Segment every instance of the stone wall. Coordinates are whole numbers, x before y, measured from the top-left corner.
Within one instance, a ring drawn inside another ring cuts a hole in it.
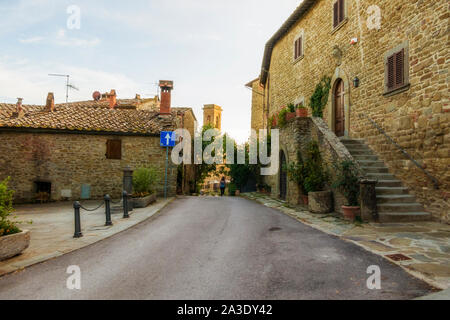
[[[269,78],[265,92],[266,103],[271,115],[287,104],[304,101],[307,106],[316,85],[323,76],[330,76],[332,87],[328,103],[324,111],[324,119],[330,129],[334,131],[334,99],[333,90],[337,80],[342,79],[345,85],[345,123],[346,135],[353,138],[364,138],[372,149],[377,152],[390,168],[391,172],[400,179],[435,218],[445,222],[450,222],[450,169],[450,124],[448,51],[449,35],[448,29],[449,15],[448,1],[402,0],[380,1],[362,0],[346,1],[346,20],[337,28],[333,30],[332,19],[333,0],[319,0],[274,47],[269,70]],[[394,94],[385,94],[385,54],[399,46],[406,46],[408,53],[409,87]],[[372,126],[365,116],[376,120],[396,142],[422,164],[441,182],[440,190],[435,190],[431,182]],[[381,29],[369,28],[371,19],[369,8],[376,4],[381,11]],[[294,62],[294,42],[300,34],[304,37],[304,56]],[[357,76],[360,80],[360,86],[355,88],[352,81]],[[350,45],[350,39],[358,37],[358,44]]]
[[[286,156],[288,165],[298,161],[299,150],[304,160],[306,157],[306,151],[310,142],[314,140],[318,142],[324,165],[329,170],[330,176],[330,182],[327,188],[331,190],[331,185],[335,175],[333,164],[338,163],[345,159],[354,160],[348,151],[332,131],[330,131],[327,126],[321,118],[296,118],[287,123],[286,127],[280,129],[280,149]],[[288,179],[287,190],[287,201],[292,204],[296,204],[301,203],[300,195],[301,191],[296,183]],[[279,197],[280,191],[280,178],[279,171],[277,175],[265,177],[265,182],[272,187],[272,197]],[[337,212],[341,212],[341,206],[345,204],[345,200],[341,193],[336,190],[332,190],[333,194],[335,210]]]
[[[159,195],[163,195],[165,160],[166,155],[165,150],[159,146],[159,137],[89,135],[87,134],[65,134],[23,133],[1,132],[0,156],[0,179],[11,176],[11,187],[15,192],[15,202],[31,202],[35,197],[34,181],[43,181],[52,183],[51,200],[69,200],[80,199],[82,185],[87,184],[91,186],[91,199],[101,199],[105,193],[115,198],[120,197],[122,191],[123,167],[130,166],[133,170],[143,166],[154,166],[159,169],[161,180],[155,187]],[[122,139],[122,160],[114,160],[106,159],[106,139]],[[175,195],[177,170],[169,161],[169,195]],[[61,194],[63,190],[70,190],[72,196],[66,198]]]

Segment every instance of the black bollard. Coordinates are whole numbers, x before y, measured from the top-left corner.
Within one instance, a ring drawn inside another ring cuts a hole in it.
[[[81,231],[80,211],[81,205],[78,201],[77,201],[73,204],[74,209],[75,223],[75,227],[74,238],[81,238],[83,235]]]
[[[105,226],[112,226],[113,224],[111,220],[111,216],[110,205],[111,197],[109,195],[105,195],[104,199],[105,203],[105,207],[106,221]]]
[[[127,191],[123,191],[123,207],[124,213],[123,218],[125,219],[130,218],[128,210],[128,195]]]

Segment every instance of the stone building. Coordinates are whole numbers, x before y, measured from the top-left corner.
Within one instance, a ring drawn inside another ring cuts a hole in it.
[[[145,166],[153,166],[159,169],[161,181],[155,188],[160,196],[163,192],[166,151],[160,145],[160,132],[186,128],[193,132],[194,115],[191,108],[171,108],[166,95],[161,102],[165,110],[143,110],[138,108],[139,98],[118,100],[113,89],[104,99],[55,105],[53,94],[49,94],[45,106],[22,105],[21,100],[16,105],[0,104],[0,179],[11,177],[10,185],[15,192],[15,202],[33,202],[39,195],[48,194],[50,200],[99,199],[106,193],[116,198],[120,197],[122,190],[123,169],[128,166],[134,169]],[[168,195],[175,195],[178,183],[178,192],[189,192],[187,179],[193,176],[193,166],[184,166],[181,170],[169,160]]]
[[[416,201],[437,220],[450,222],[450,124],[448,50],[449,4],[444,0],[384,1],[354,0],[304,0],[282,26],[266,44],[259,83],[263,88],[264,99],[261,106],[260,98],[252,99],[255,114],[262,113],[267,127],[267,119],[289,103],[308,105],[317,85],[323,79],[330,81],[330,94],[323,111],[323,118],[330,132],[335,134],[358,161],[362,168],[370,177],[379,180],[377,195],[380,210],[390,206],[391,213],[412,219],[416,217],[426,218]],[[275,196],[280,194],[280,177],[271,179]],[[251,126],[258,127],[256,119]]]
[[[251,121],[251,129],[256,130],[258,133],[260,129],[264,129],[267,125],[266,118],[267,120],[267,115],[264,109],[264,88],[260,85],[259,77],[245,85],[252,90],[252,98]]]
[[[217,105],[213,104],[204,105],[203,109],[204,113],[203,124],[206,125],[210,124],[211,125],[215,128],[221,131],[222,111],[223,111],[221,107]]]

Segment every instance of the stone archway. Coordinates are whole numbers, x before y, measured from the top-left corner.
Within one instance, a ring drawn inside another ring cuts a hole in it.
[[[280,152],[280,156],[279,167],[280,165],[279,172],[279,195],[280,199],[285,200],[287,199],[287,160],[285,152],[282,149]]]
[[[343,86],[343,96],[342,101],[343,105],[344,117],[343,121],[344,123],[344,132],[342,136],[349,137],[350,133],[350,82],[348,77],[346,73],[341,66],[337,67],[331,80],[331,88],[327,106],[328,122],[329,129],[336,133],[336,102],[338,97],[336,95],[337,91],[337,86]]]

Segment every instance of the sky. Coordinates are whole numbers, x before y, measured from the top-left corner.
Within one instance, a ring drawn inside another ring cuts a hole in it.
[[[80,90],[70,90],[69,101],[91,100],[93,91],[105,92],[115,88],[120,99],[133,98],[137,92],[143,97],[152,97],[158,93],[156,83],[160,80],[173,80],[172,107],[192,107],[199,122],[203,120],[202,108],[204,104],[219,104],[223,109],[222,131],[227,132],[239,142],[244,142],[249,136],[251,112],[251,91],[244,85],[259,76],[265,44],[301,2],[300,0],[135,0],[131,1],[109,0],[88,1],[82,0],[0,0],[0,102],[15,103],[18,97],[24,98],[24,104],[44,104],[48,92],[54,92],[57,103],[65,102],[65,78],[48,77],[48,73],[71,74],[70,82]]]

